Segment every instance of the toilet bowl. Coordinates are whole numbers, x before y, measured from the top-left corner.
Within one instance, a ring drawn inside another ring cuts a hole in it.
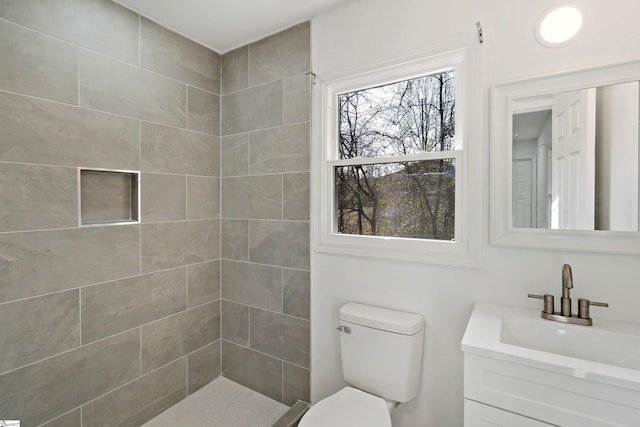
[[[351,387],[346,387],[312,406],[299,423],[298,427],[392,427],[390,415],[390,410],[393,406],[389,404],[382,398]]]

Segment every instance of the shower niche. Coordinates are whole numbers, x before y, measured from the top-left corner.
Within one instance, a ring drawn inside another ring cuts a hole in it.
[[[140,175],[139,171],[100,169],[78,168],[78,181],[79,195],[78,200],[79,216],[79,226],[85,226],[131,224],[140,223]]]

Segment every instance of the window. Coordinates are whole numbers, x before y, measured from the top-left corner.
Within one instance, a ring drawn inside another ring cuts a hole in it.
[[[370,88],[337,94],[338,154],[339,162],[334,163],[337,233],[379,236],[444,240],[455,241],[455,178],[456,174],[455,149],[455,69],[449,70]]]
[[[323,83],[323,142],[319,160],[320,224],[316,247],[318,251],[469,266],[468,221],[462,221],[470,201],[465,197],[467,151],[463,150],[466,124],[466,48],[455,52],[410,62]]]

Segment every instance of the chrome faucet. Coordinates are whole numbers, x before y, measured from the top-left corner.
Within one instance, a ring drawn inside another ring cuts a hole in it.
[[[564,264],[562,268],[562,285],[561,312],[554,312],[554,296],[549,294],[542,295],[528,294],[528,297],[542,299],[544,300],[544,307],[541,313],[541,317],[548,320],[577,324],[587,326],[591,326],[593,323],[590,314],[590,306],[595,306],[608,307],[608,303],[595,302],[581,298],[578,301],[578,315],[572,315],[572,307],[570,291],[573,287],[573,283],[572,270],[570,264]]]

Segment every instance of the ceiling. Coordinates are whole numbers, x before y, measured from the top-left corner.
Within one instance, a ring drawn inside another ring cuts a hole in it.
[[[522,113],[514,114],[513,117],[513,140],[517,141],[537,139],[541,133],[547,121],[551,115],[551,109],[546,110]]]
[[[116,2],[172,30],[220,53],[224,53],[237,47],[256,41],[301,22],[308,20],[320,11],[348,0],[179,0],[113,0]]]

